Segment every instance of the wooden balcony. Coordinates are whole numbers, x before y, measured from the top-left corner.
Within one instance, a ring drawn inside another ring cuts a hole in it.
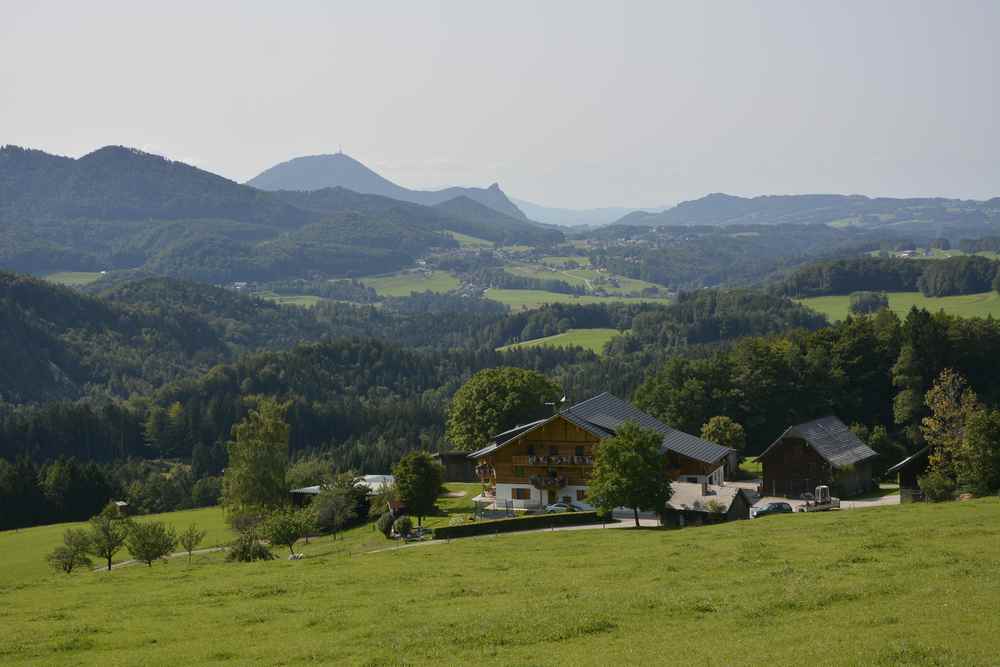
[[[537,455],[526,455],[522,456],[511,456],[511,465],[532,466],[556,467],[577,466],[589,466],[594,464],[593,457],[589,456],[559,455],[543,456]]]

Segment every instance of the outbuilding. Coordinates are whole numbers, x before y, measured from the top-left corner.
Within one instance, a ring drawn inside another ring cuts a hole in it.
[[[871,462],[878,454],[864,443],[837,417],[829,416],[789,427],[757,459],[763,466],[763,482],[761,492],[766,495],[796,498],[820,485],[829,485],[836,494],[847,497],[863,493],[874,487]]]
[[[917,452],[909,456],[887,470],[887,474],[897,474],[900,491],[900,503],[907,503],[923,500],[923,493],[919,486],[918,479],[927,472],[929,465],[930,448],[925,446]]]
[[[672,482],[672,494],[665,508],[663,516],[663,523],[668,526],[683,527],[687,525],[703,525],[743,519],[749,519],[752,504],[742,488],[733,486],[722,486],[681,482]]]

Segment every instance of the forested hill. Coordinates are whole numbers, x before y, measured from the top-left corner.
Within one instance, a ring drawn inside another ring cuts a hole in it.
[[[997,198],[985,201],[926,198],[899,199],[889,198],[871,198],[859,195],[773,195],[748,198],[716,193],[691,201],[682,202],[675,207],[658,213],[634,212],[621,218],[616,224],[651,226],[676,225],[783,224],[787,223],[822,224],[835,223],[877,227],[907,223],[939,223],[970,229],[982,227],[981,234],[985,234],[990,225],[1000,224],[1000,205]]]
[[[464,197],[433,206],[425,206],[373,194],[363,194],[341,187],[309,191],[296,191],[280,190],[273,193],[276,197],[299,208],[321,214],[340,215],[349,210],[377,218],[384,223],[403,223],[428,231],[452,231],[498,243],[511,244],[547,245],[564,241],[562,232],[525,220],[511,217]]]
[[[0,149],[0,217],[14,222],[25,219],[156,220],[203,219],[219,218],[283,228],[295,228],[316,220],[316,215],[298,209],[267,194],[189,165],[121,146],[107,146],[78,159],[55,156],[40,151],[8,146]]]
[[[246,184],[264,190],[287,190],[308,191],[339,187],[366,194],[373,194],[429,206],[463,196],[510,217],[523,220],[527,219],[521,210],[507,198],[497,184],[484,188],[452,187],[437,191],[412,190],[395,184],[346,154],[338,153],[300,157],[273,166],[252,179]]]
[[[439,211],[410,203],[340,191],[324,191],[313,197],[295,193],[273,194],[242,185],[188,165],[123,147],[106,147],[77,160],[14,147],[0,149],[0,268],[29,273],[138,269],[151,273],[211,283],[347,277],[391,272],[413,264],[415,259],[458,244],[444,230],[458,231],[506,243],[546,244],[563,240],[560,232],[474,204],[462,212]]]
[[[28,402],[81,397],[94,392],[123,396],[146,393],[167,381],[194,374],[251,349],[288,347],[303,339],[320,340],[332,330],[309,312],[248,299],[213,287],[160,279],[136,282],[112,290],[101,299],[28,277],[0,273],[0,369],[0,399],[10,402]]]

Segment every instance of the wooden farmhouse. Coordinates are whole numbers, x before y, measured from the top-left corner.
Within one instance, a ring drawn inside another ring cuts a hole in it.
[[[835,493],[845,496],[857,495],[873,488],[871,462],[878,454],[866,445],[838,418],[829,416],[789,428],[758,457],[763,467],[762,494],[796,498],[807,492],[812,493],[817,485],[829,485]]]
[[[624,423],[633,422],[641,427],[655,431],[663,436],[664,474],[671,479],[697,484],[723,485],[725,464],[732,450],[671,428],[628,403],[607,393],[603,393],[549,417],[508,430],[493,437],[488,445],[468,455],[476,464],[476,471],[484,486],[484,496],[497,509],[539,509],[556,501],[569,502],[589,509],[588,487],[596,451],[602,440],[613,436]]]

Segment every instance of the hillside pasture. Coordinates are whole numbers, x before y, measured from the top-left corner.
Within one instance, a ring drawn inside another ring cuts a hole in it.
[[[924,308],[932,312],[942,310],[948,314],[964,317],[984,317],[991,315],[995,318],[1000,316],[1000,294],[992,292],[944,297],[926,297],[919,292],[888,293],[890,309],[903,318],[912,307]],[[801,304],[825,315],[832,321],[839,321],[845,319],[849,311],[849,295],[844,295],[816,297],[796,300]]]
[[[592,351],[597,354],[601,354],[607,342],[622,334],[618,330],[609,328],[594,328],[590,329],[571,329],[563,333],[508,345],[497,349],[501,351],[504,350],[544,346],[545,347],[565,347],[578,346]]]
[[[584,295],[580,296],[537,290],[490,289],[485,290],[485,298],[491,299],[509,306],[514,310],[527,310],[539,308],[543,305],[551,303],[585,304],[627,302],[637,303],[646,302],[668,304],[669,300],[665,298],[646,298]]]
[[[246,564],[226,563],[218,554],[146,567],[128,567],[109,573],[55,574],[4,586],[2,662],[6,664],[303,664],[664,664],[667,650],[687,664],[990,665],[1000,652],[1000,498],[958,503],[908,505],[817,514],[794,514],[709,527],[674,530],[617,528],[535,532],[433,542],[409,548],[384,550],[389,543],[365,525],[343,539],[314,540],[298,548],[306,558]]]
[[[97,281],[103,275],[99,272],[84,272],[65,271],[49,273],[43,276],[46,281],[68,286],[82,286],[91,284]]]
[[[458,242],[462,248],[482,249],[494,247],[494,243],[491,241],[448,230],[447,233]]]
[[[460,284],[459,280],[449,273],[444,271],[406,271],[388,275],[361,279],[363,284],[374,289],[382,296],[399,297],[409,296],[413,292],[426,292],[445,293],[458,288]]]
[[[320,297],[312,295],[281,295],[277,294],[272,291],[261,291],[254,294],[256,296],[281,305],[291,305],[303,307],[312,307],[324,299]]]

